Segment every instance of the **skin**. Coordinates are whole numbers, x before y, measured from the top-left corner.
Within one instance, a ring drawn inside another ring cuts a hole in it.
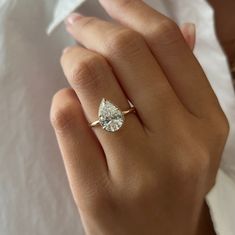
[[[234,12],[235,6],[235,1],[231,0],[226,0],[222,1],[218,0],[210,0],[208,1],[214,9],[215,13],[216,29],[218,37],[222,46],[224,50],[227,55],[229,64],[230,64],[230,68],[235,67],[235,29],[234,31],[235,25],[235,16]]]
[[[229,131],[228,122],[203,71],[191,50],[196,38],[185,27],[181,29],[172,21],[138,0],[99,0],[103,7],[117,23],[109,23],[93,17],[86,17],[72,14],[67,21],[67,30],[82,46],[67,48],[62,55],[61,64],[71,88],[61,90],[54,96],[51,109],[51,121],[55,131],[64,162],[74,199],[82,219],[86,234],[93,235],[167,234],[172,235],[214,234],[208,210],[204,200],[206,195],[213,186],[223,150]],[[98,127],[91,129],[88,124],[97,119],[98,107],[103,96],[124,110],[129,108],[128,99],[136,106],[136,114],[128,114],[123,128],[114,133],[107,132]]]

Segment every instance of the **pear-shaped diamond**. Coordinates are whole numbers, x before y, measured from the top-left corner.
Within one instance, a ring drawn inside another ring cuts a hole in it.
[[[98,112],[99,118],[99,122],[103,129],[110,132],[114,132],[120,129],[122,126],[124,122],[124,116],[121,110],[109,101],[105,99],[102,99],[99,109],[99,114]]]

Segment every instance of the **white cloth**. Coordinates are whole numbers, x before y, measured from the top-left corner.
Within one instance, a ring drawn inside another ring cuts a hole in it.
[[[83,2],[79,9],[83,14],[94,15],[107,19],[109,18],[95,0],[49,0],[28,1],[24,0],[0,0],[0,124],[0,235],[46,235],[51,234],[62,235],[66,234],[73,235],[83,234],[81,223],[71,196],[57,144],[49,120],[49,110],[52,96],[58,90],[67,85],[58,62],[62,49],[73,42],[62,26],[54,30],[70,12],[74,10]],[[214,32],[213,11],[204,0],[148,0],[149,4],[174,19],[177,23],[190,22],[195,22],[197,26],[197,45],[195,53],[206,72],[211,83],[230,122],[231,130],[215,186],[207,198],[216,232],[220,235],[235,235],[235,229],[235,133],[235,99],[226,59],[219,45]],[[46,35],[46,28],[50,34]]]

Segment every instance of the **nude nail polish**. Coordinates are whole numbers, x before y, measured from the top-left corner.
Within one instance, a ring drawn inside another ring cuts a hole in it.
[[[187,28],[188,34],[192,37],[196,36],[195,35],[195,24],[191,23],[189,23],[187,24]]]
[[[84,16],[78,13],[74,13],[76,12],[72,13],[69,15],[65,21],[65,24],[68,25],[72,25],[77,21],[83,17]]]
[[[72,47],[67,47],[63,50],[62,54],[64,54],[68,52],[71,48]]]

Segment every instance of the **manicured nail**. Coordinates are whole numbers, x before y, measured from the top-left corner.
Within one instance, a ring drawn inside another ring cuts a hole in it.
[[[186,26],[188,33],[191,37],[195,37],[195,33],[196,29],[195,24],[191,23],[187,23]]]
[[[67,47],[63,50],[62,54],[64,54],[68,52],[71,48],[72,47]]]
[[[75,22],[83,17],[81,14],[77,13],[71,13],[67,18],[65,21],[65,24],[68,25],[73,25]]]
[[[196,28],[195,24],[191,23],[186,23],[182,25],[181,30],[183,34],[186,41],[191,49],[193,50],[195,46],[196,36]]]

